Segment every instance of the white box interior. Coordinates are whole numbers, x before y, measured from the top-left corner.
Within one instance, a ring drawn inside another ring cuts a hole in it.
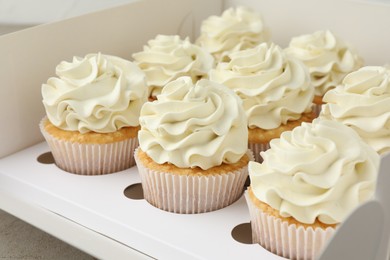
[[[145,200],[130,200],[123,195],[125,187],[140,181],[135,168],[104,176],[81,176],[65,173],[52,164],[40,164],[36,158],[49,150],[39,131],[38,123],[45,114],[41,100],[41,84],[54,74],[54,68],[61,60],[70,60],[73,55],[83,56],[88,53],[99,52],[115,55],[130,59],[133,52],[140,50],[145,43],[157,34],[177,34],[194,38],[198,34],[201,21],[212,14],[220,14],[222,10],[231,6],[244,5],[252,7],[259,11],[272,32],[274,41],[284,47],[291,37],[321,29],[330,29],[354,46],[370,65],[382,65],[390,60],[390,35],[385,33],[390,22],[390,5],[346,0],[341,1],[285,0],[268,1],[262,0],[193,1],[189,0],[142,0],[134,3],[50,24],[39,26],[0,37],[0,77],[3,83],[0,89],[0,118],[2,122],[0,132],[0,180],[0,192],[11,195],[60,215],[87,228],[152,257],[160,259],[238,259],[244,258],[280,259],[258,245],[242,244],[232,239],[231,232],[236,225],[249,222],[249,215],[243,198],[227,208],[213,212],[195,215],[181,215],[164,212],[149,205]]]

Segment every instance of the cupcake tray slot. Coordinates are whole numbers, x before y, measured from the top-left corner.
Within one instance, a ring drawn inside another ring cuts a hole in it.
[[[41,143],[0,160],[0,194],[17,197],[20,207],[25,209],[22,214],[28,220],[29,210],[27,205],[35,205],[42,209],[40,224],[44,230],[55,235],[59,226],[50,226],[50,220],[46,223],[47,213],[54,213],[65,221],[76,223],[80,229],[90,230],[88,237],[92,239],[103,235],[112,241],[104,245],[107,251],[120,247],[126,246],[130,251],[135,250],[148,256],[159,259],[238,259],[243,258],[282,259],[256,244],[251,244],[249,221],[249,213],[243,195],[238,201],[227,207],[213,212],[198,214],[176,214],[163,211],[154,207],[142,199],[142,190],[136,166],[121,172],[98,176],[84,176],[67,173],[58,168],[52,160],[46,143]],[[90,248],[76,243],[76,246],[99,258],[105,257]],[[76,231],[73,235],[75,239],[84,232]],[[0,208],[7,206],[0,202]],[[70,239],[69,243],[75,243]]]

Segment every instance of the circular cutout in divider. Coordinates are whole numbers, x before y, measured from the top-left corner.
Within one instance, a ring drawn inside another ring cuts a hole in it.
[[[232,229],[231,234],[234,240],[235,240],[238,242],[245,244],[253,244],[252,240],[252,236],[251,223],[243,223],[236,226]]]
[[[143,191],[141,183],[136,183],[127,187],[124,191],[124,195],[128,198],[135,200],[145,199],[144,198]]]
[[[37,159],[38,162],[44,164],[53,164],[55,163],[54,158],[51,152],[48,152],[44,153],[38,156]]]

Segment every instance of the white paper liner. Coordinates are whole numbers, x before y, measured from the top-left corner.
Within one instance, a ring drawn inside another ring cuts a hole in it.
[[[255,206],[248,194],[248,191],[245,191],[245,196],[248,206],[250,215],[252,232],[252,237],[253,243],[257,243],[259,244],[272,253],[291,259],[303,259],[308,260],[313,259],[317,259],[329,239],[333,236],[335,229],[331,227],[325,229],[319,228],[305,228],[301,226],[297,227],[295,224],[291,224],[278,218],[265,213]]]
[[[268,143],[250,143],[249,141],[248,146],[248,148],[253,152],[255,161],[261,163],[263,160],[260,154],[261,151],[265,151],[269,149],[270,148],[270,144]]]
[[[138,139],[137,137],[117,142],[104,144],[87,144],[75,143],[64,140],[57,139],[49,134],[44,128],[45,117],[40,123],[40,129],[50,148],[56,164],[58,167],[68,172],[83,175],[98,175],[107,174],[124,170],[135,165],[134,154],[135,147],[138,147]]]
[[[144,198],[151,204],[156,207],[166,211],[183,214],[192,214],[208,212],[223,208],[235,202],[243,193],[244,189],[244,185],[248,175],[248,170],[247,166],[232,172],[222,174],[205,176],[187,175],[182,175],[165,172],[156,171],[145,167],[139,159],[137,154],[138,148],[135,151],[135,158],[140,176],[144,193]],[[252,161],[254,156],[248,151],[248,155]]]

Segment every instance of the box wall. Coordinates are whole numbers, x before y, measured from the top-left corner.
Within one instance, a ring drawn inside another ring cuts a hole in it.
[[[270,27],[272,35],[273,41],[283,47],[287,46],[291,38],[298,35],[311,33],[317,30],[324,30],[329,29],[345,41],[355,48],[364,59],[367,65],[383,65],[390,62],[390,36],[387,32],[390,24],[390,4],[370,1],[346,0],[328,0],[324,1],[318,0],[275,0],[271,1],[267,0],[226,0],[224,8],[241,5],[252,7],[259,11],[262,15],[266,24]]]

